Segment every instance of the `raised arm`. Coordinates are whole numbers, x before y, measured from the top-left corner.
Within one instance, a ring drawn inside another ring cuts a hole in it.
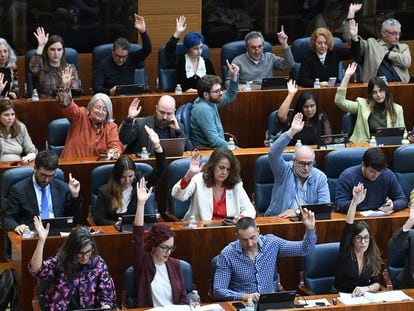
[[[289,121],[287,119],[290,106],[294,98],[294,97],[298,90],[298,88],[295,81],[293,80],[289,80],[287,84],[288,92],[287,96],[286,97],[279,108],[277,115],[278,120],[282,123],[285,124]]]
[[[357,205],[359,204],[365,199],[367,190],[366,189],[362,183],[357,184],[359,185],[353,187],[353,197],[349,206],[348,209],[345,221],[349,224],[353,224],[355,216]]]
[[[50,34],[45,32],[43,27],[38,27],[34,33],[33,33],[37,40],[38,44],[36,51],[36,54],[41,55],[42,55],[44,48],[48,41],[49,35]]]
[[[152,186],[148,191],[146,187],[146,182],[144,178],[141,178],[137,183],[137,205],[136,212],[134,220],[134,225],[137,226],[143,226],[144,222],[144,212],[145,204],[149,197],[152,191]]]
[[[34,226],[38,234],[38,239],[36,247],[31,259],[31,263],[32,271],[36,274],[40,269],[42,265],[43,259],[43,253],[44,247],[49,231],[49,226],[50,228],[49,222],[46,226],[46,228],[44,228],[42,223],[40,217],[36,216],[35,215],[33,219],[34,221]]]

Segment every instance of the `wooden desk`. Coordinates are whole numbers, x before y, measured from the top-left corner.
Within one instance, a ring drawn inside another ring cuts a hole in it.
[[[184,222],[166,223],[176,232],[176,250],[172,257],[184,259],[192,265],[194,281],[203,301],[208,301],[207,293],[210,287],[210,260],[219,253],[229,243],[235,240],[234,226],[208,227],[202,227],[205,222],[199,222],[199,228],[191,230],[184,227],[188,224]],[[123,272],[130,264],[130,251],[131,233],[119,233],[111,226],[102,226],[104,234],[94,235],[100,255],[106,260],[111,274],[114,279],[119,299],[123,286]],[[15,270],[19,286],[19,296],[22,300],[23,310],[29,310],[31,300],[33,296],[33,288],[35,284],[35,280],[27,270],[27,265],[32,255],[38,239],[22,239],[13,232],[8,232],[12,245],[12,266]],[[401,227],[408,217],[408,208],[386,217],[368,218],[357,216],[357,220],[363,219],[368,222],[378,245],[383,253],[383,258],[386,258],[387,244],[391,235]],[[274,234],[289,240],[302,240],[305,230],[304,225],[300,222],[294,222],[277,217],[258,217],[257,222],[262,234]],[[340,240],[345,217],[345,214],[333,213],[331,220],[325,220],[317,221],[316,227],[318,238],[318,243],[331,242]],[[300,257],[287,257],[278,259],[278,270],[281,276],[281,282],[286,289],[295,289],[299,281]],[[51,237],[46,241],[44,258],[55,255],[65,239],[64,237]]]
[[[226,311],[235,311],[236,309],[232,307],[231,302],[217,302],[218,305],[219,303],[221,307]],[[140,311],[149,310],[153,308],[131,308],[133,309],[128,308],[127,310],[132,311]]]

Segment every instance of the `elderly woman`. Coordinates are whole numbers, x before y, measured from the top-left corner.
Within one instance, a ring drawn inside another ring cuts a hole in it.
[[[335,45],[332,33],[326,28],[317,28],[312,34],[310,40],[311,49],[312,49],[301,64],[299,76],[298,85],[305,87],[313,87],[315,78],[319,78],[322,87],[329,86],[328,82],[329,78],[334,77],[339,81],[338,68],[340,61],[348,59],[356,59],[359,57],[360,49],[360,45],[358,39],[358,28],[356,24],[352,24],[350,28],[351,36],[351,48],[347,48]]]
[[[38,239],[36,247],[32,257],[29,263],[29,270],[37,279],[53,279],[53,285],[47,288],[44,295],[45,306],[45,310],[67,310],[97,308],[105,307],[116,308],[116,293],[114,283],[109,273],[108,268],[103,258],[98,255],[98,251],[94,240],[88,228],[84,227],[78,227],[73,229],[58,252],[56,256],[43,260],[43,253],[49,230],[49,224],[44,227],[39,217],[35,215],[34,220],[35,228],[38,234]]]
[[[73,157],[80,157],[97,156],[104,153],[108,155],[108,159],[119,157],[123,150],[123,146],[119,139],[117,123],[113,122],[112,104],[110,99],[106,94],[100,93],[95,94],[89,102],[87,108],[78,106],[72,99],[70,90],[70,86],[72,74],[72,68],[69,66],[62,71],[62,86],[58,91],[57,97],[60,103],[63,115],[68,118],[71,124],[66,141],[64,149],[61,156],[62,158]]]
[[[176,46],[180,36],[186,29],[187,25],[185,16],[180,16],[176,21],[176,31],[167,43],[165,47],[165,55],[170,61],[176,64],[177,72],[177,83],[181,85],[183,91],[192,92],[197,92],[197,84],[200,78],[207,74],[216,75],[212,64],[210,60],[201,56],[203,46],[204,38],[199,32],[190,32],[185,35],[183,43],[187,53],[179,56],[177,60],[175,53]]]
[[[0,99],[0,161],[20,161],[24,164],[34,160],[38,152],[32,141],[25,125],[16,118],[14,108],[14,104],[8,99]]]
[[[42,27],[38,27],[34,35],[39,43],[35,53],[33,54],[29,64],[31,72],[37,78],[39,89],[38,91],[40,95],[51,96],[54,94],[62,83],[61,71],[69,67],[72,69],[72,74],[69,85],[70,89],[77,89],[80,87],[79,83],[78,74],[75,65],[66,63],[65,54],[65,46],[63,40],[60,36],[56,35],[49,36]]]
[[[208,162],[203,166],[201,163],[201,156],[196,153],[191,158],[189,167],[184,177],[175,184],[172,190],[172,196],[181,201],[185,201],[191,198],[191,203],[188,211],[184,217],[186,220],[193,216],[198,220],[222,219],[226,217],[234,217],[235,221],[240,217],[246,216],[254,218],[256,214],[253,206],[244,188],[240,176],[240,163],[230,150],[222,148],[216,148],[209,158]]]
[[[8,97],[13,99],[17,98],[17,94],[14,90],[14,81],[17,81],[17,75],[16,56],[13,50],[6,40],[0,37],[0,97],[5,98],[3,97]]]

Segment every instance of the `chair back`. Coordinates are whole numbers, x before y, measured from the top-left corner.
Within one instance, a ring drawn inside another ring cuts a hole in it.
[[[227,60],[231,63],[235,57],[242,54],[246,52],[245,40],[236,40],[238,41],[234,41],[224,44],[221,49],[221,70],[223,82],[226,78],[228,73],[228,70],[226,60]],[[266,41],[264,43],[264,52],[272,52],[272,47],[270,43]]]
[[[334,242],[332,243],[327,243],[317,244],[314,251],[310,254],[301,258],[301,263],[303,274],[303,278],[306,288],[310,290],[315,294],[326,294],[330,293],[335,280],[336,263],[339,251],[340,243],[338,242]]]
[[[261,156],[256,159],[255,166],[255,182],[254,186],[255,190],[255,199],[256,209],[261,213],[265,213],[267,209],[270,204],[274,180],[273,174],[270,165],[268,156],[267,154]],[[282,153],[282,156],[285,161],[291,161],[294,153]]]
[[[278,109],[276,109],[276,110],[270,113],[268,117],[268,139],[277,139],[278,132],[279,133],[280,133],[282,129],[281,124],[279,124],[277,116],[278,112]],[[293,112],[293,109],[289,109],[289,113]]]
[[[33,88],[34,89],[39,89],[39,87],[37,79],[32,74],[30,68],[30,60],[33,54],[35,53],[36,49],[32,49],[25,53],[25,72],[27,88],[27,96],[29,99],[32,95]],[[78,68],[78,53],[75,49],[67,47],[65,49],[65,59],[67,63],[75,65],[76,68]]]
[[[348,137],[351,137],[355,126],[357,115],[349,112],[348,112],[344,114],[342,118],[342,133],[347,134],[348,134]]]
[[[396,175],[399,182],[407,198],[409,198],[410,193],[413,188],[414,182],[414,145],[409,145],[399,147],[394,151],[393,160],[393,170]]]
[[[113,170],[114,164],[106,164],[93,168],[91,175],[91,207],[92,215],[95,216],[95,211],[99,188],[103,185],[107,183]],[[155,214],[156,209],[155,196],[153,191],[150,197],[147,201],[145,205],[144,212],[146,214]],[[145,163],[135,163],[136,171],[142,173],[140,174],[145,174],[149,172],[153,169],[149,164]]]
[[[327,177],[331,200],[332,202],[335,200],[337,181],[340,175],[343,171],[349,167],[357,165],[362,163],[363,155],[367,148],[346,148],[332,151],[327,154],[324,159],[324,171]]]
[[[401,250],[399,251],[392,251],[388,248],[387,269],[389,277],[391,280],[393,287],[395,287],[395,282],[397,278],[397,277],[403,270],[406,263],[407,257],[407,253]]]
[[[180,105],[177,109],[176,112],[176,116],[177,120],[183,124],[185,133],[188,138],[190,137],[191,127],[191,111],[192,107],[193,107],[191,102]]]
[[[48,149],[54,151],[58,157],[59,157],[63,150],[65,144],[68,131],[70,127],[70,121],[66,118],[59,118],[61,119],[56,119],[49,122],[47,130],[47,143]]]
[[[177,83],[176,68],[176,64],[171,62],[165,55],[165,45],[161,45],[159,49],[158,54],[158,71],[159,87],[161,91],[166,92],[174,91]],[[181,43],[177,43],[176,49],[175,53],[176,57],[186,53],[185,46]],[[210,58],[210,48],[205,44],[203,44],[202,55],[203,58]]]
[[[171,195],[172,189],[175,184],[184,176],[188,169],[190,161],[190,158],[183,158],[170,162],[167,169],[167,180],[168,194],[169,211],[174,215],[180,219],[184,217],[188,210],[191,200],[183,201],[178,200]],[[203,163],[207,162],[208,157],[203,157],[202,160]]]

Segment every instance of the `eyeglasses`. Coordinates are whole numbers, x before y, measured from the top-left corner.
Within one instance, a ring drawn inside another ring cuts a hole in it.
[[[305,162],[307,161],[299,161],[295,160],[295,161],[297,164],[299,166],[303,168],[308,167],[310,168],[313,167],[314,164],[313,161]]]
[[[40,177],[44,179],[51,179],[55,177],[56,173],[51,174],[47,174],[40,172],[39,173]]]
[[[173,251],[177,248],[176,247],[175,245],[171,247],[163,245],[158,245],[158,246],[162,251],[162,252],[166,253],[171,252],[169,253],[175,252]]]
[[[79,257],[83,257],[84,256],[88,257],[92,254],[93,250],[93,247],[91,247],[88,251],[84,252],[81,251],[77,252],[77,256]]]
[[[115,53],[113,53],[113,57],[120,60],[126,60],[128,58],[129,54],[123,55],[119,55]]]
[[[211,90],[210,93],[218,94],[224,91],[220,88],[216,90]]]
[[[250,46],[247,48],[251,51],[262,50],[264,46],[263,45],[259,45],[257,46]]]
[[[104,106],[93,106],[93,109],[96,111],[101,112],[105,112],[105,113],[107,112],[107,108]]]
[[[385,32],[392,36],[396,37],[400,37],[402,36],[402,32],[398,32],[394,31],[396,32],[390,32],[392,31],[385,30]]]
[[[357,242],[363,242],[361,241],[367,242],[372,238],[368,235],[366,236],[362,236],[358,235],[354,237]]]

